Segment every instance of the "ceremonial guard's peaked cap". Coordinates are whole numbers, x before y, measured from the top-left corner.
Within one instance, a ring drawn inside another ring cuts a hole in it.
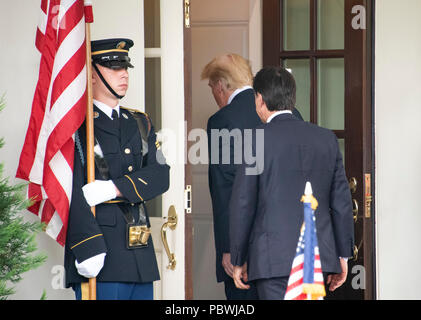
[[[122,38],[115,38],[111,39],[96,40],[91,42],[92,60],[93,63],[99,64],[105,67],[113,69],[122,68],[133,68],[133,66],[130,62],[130,59],[128,55],[130,49],[134,44],[133,40]]]

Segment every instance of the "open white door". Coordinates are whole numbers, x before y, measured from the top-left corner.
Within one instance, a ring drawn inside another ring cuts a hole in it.
[[[154,299],[185,299],[185,293],[185,258],[184,183],[185,179],[184,158],[185,154],[184,105],[184,85],[183,8],[181,1],[167,0],[144,0],[145,34],[145,101],[146,111],[151,117],[158,132],[158,139],[168,163],[171,167],[170,174],[170,188],[163,196],[156,199],[150,203],[150,210],[153,238],[160,270],[161,280],[155,283],[154,292]],[[168,242],[166,247],[162,240],[163,234]],[[174,254],[170,261],[167,253]],[[175,222],[172,214],[176,214],[177,218]]]
[[[185,153],[184,106],[184,65],[183,22],[184,16],[182,0],[124,0],[123,13],[119,13],[117,20],[115,9],[115,1],[109,0],[94,0],[95,23],[93,25],[93,39],[112,37],[126,37],[134,40],[135,45],[131,50],[131,58],[135,68],[130,71],[130,88],[127,95],[122,102],[123,106],[134,108],[144,111],[150,116],[157,132],[167,163],[171,166],[169,190],[163,195],[147,203],[148,211],[151,218],[152,234],[160,270],[161,280],[154,283],[154,299],[185,299],[185,257],[184,184],[185,178],[184,157]],[[172,205],[179,218],[174,230],[167,228],[166,233],[169,251],[174,254],[176,263],[174,269],[168,269],[169,260],[161,239],[161,226],[167,222],[168,212]]]

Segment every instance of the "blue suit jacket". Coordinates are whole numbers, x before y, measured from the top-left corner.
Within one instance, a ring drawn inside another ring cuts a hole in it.
[[[353,253],[354,237],[354,226],[352,212],[351,196],[342,161],[337,139],[333,132],[310,123],[298,120],[290,114],[277,115],[269,124],[264,124],[256,128],[264,130],[264,158],[261,163],[263,172],[259,175],[245,175],[246,164],[238,169],[233,189],[230,206],[230,238],[231,257],[233,265],[243,265],[247,260],[249,280],[289,276],[303,219],[303,205],[300,201],[307,181],[311,182],[314,196],[318,201],[319,205],[315,213],[318,241],[323,272],[340,273],[339,257],[351,257]],[[255,150],[256,146],[253,140]]]
[[[215,245],[216,251],[216,274],[218,282],[227,280],[229,277],[222,266],[222,254],[230,252],[229,225],[229,202],[237,168],[239,164],[234,158],[235,144],[234,137],[225,142],[221,139],[215,139],[215,134],[221,130],[226,129],[234,134],[236,130],[241,134],[241,150],[244,150],[244,130],[254,128],[262,123],[256,112],[254,91],[251,89],[247,89],[236,96],[230,104],[222,108],[209,118],[207,128],[209,147],[209,154],[210,158],[208,175],[209,179],[209,187],[212,201]],[[227,160],[222,157],[227,154],[222,151],[225,147],[231,152]],[[295,108],[294,115],[300,119],[302,119],[300,114]],[[212,130],[214,130],[214,139],[212,142]]]

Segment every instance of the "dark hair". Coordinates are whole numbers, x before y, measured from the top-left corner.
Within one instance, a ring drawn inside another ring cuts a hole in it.
[[[280,67],[265,67],[258,72],[254,78],[253,87],[256,94],[260,93],[267,106],[269,111],[291,110],[295,107],[296,99],[296,84],[293,75],[285,69]]]

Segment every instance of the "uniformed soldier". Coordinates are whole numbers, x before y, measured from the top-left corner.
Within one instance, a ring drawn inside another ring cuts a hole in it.
[[[153,281],[159,280],[159,274],[145,202],[165,192],[169,186],[169,168],[162,155],[151,120],[147,114],[120,106],[120,101],[127,92],[129,80],[128,68],[133,68],[128,53],[133,44],[131,39],[107,39],[92,42],[93,77],[92,82],[94,103],[95,169],[95,181],[87,185],[86,140],[86,128],[84,123],[75,135],[75,150],[72,199],[70,209],[65,252],[66,286],[74,288],[77,300],[82,297],[81,283],[86,282],[92,277],[97,277],[97,299],[153,299]],[[96,206],[96,218],[91,211],[90,206]]]

